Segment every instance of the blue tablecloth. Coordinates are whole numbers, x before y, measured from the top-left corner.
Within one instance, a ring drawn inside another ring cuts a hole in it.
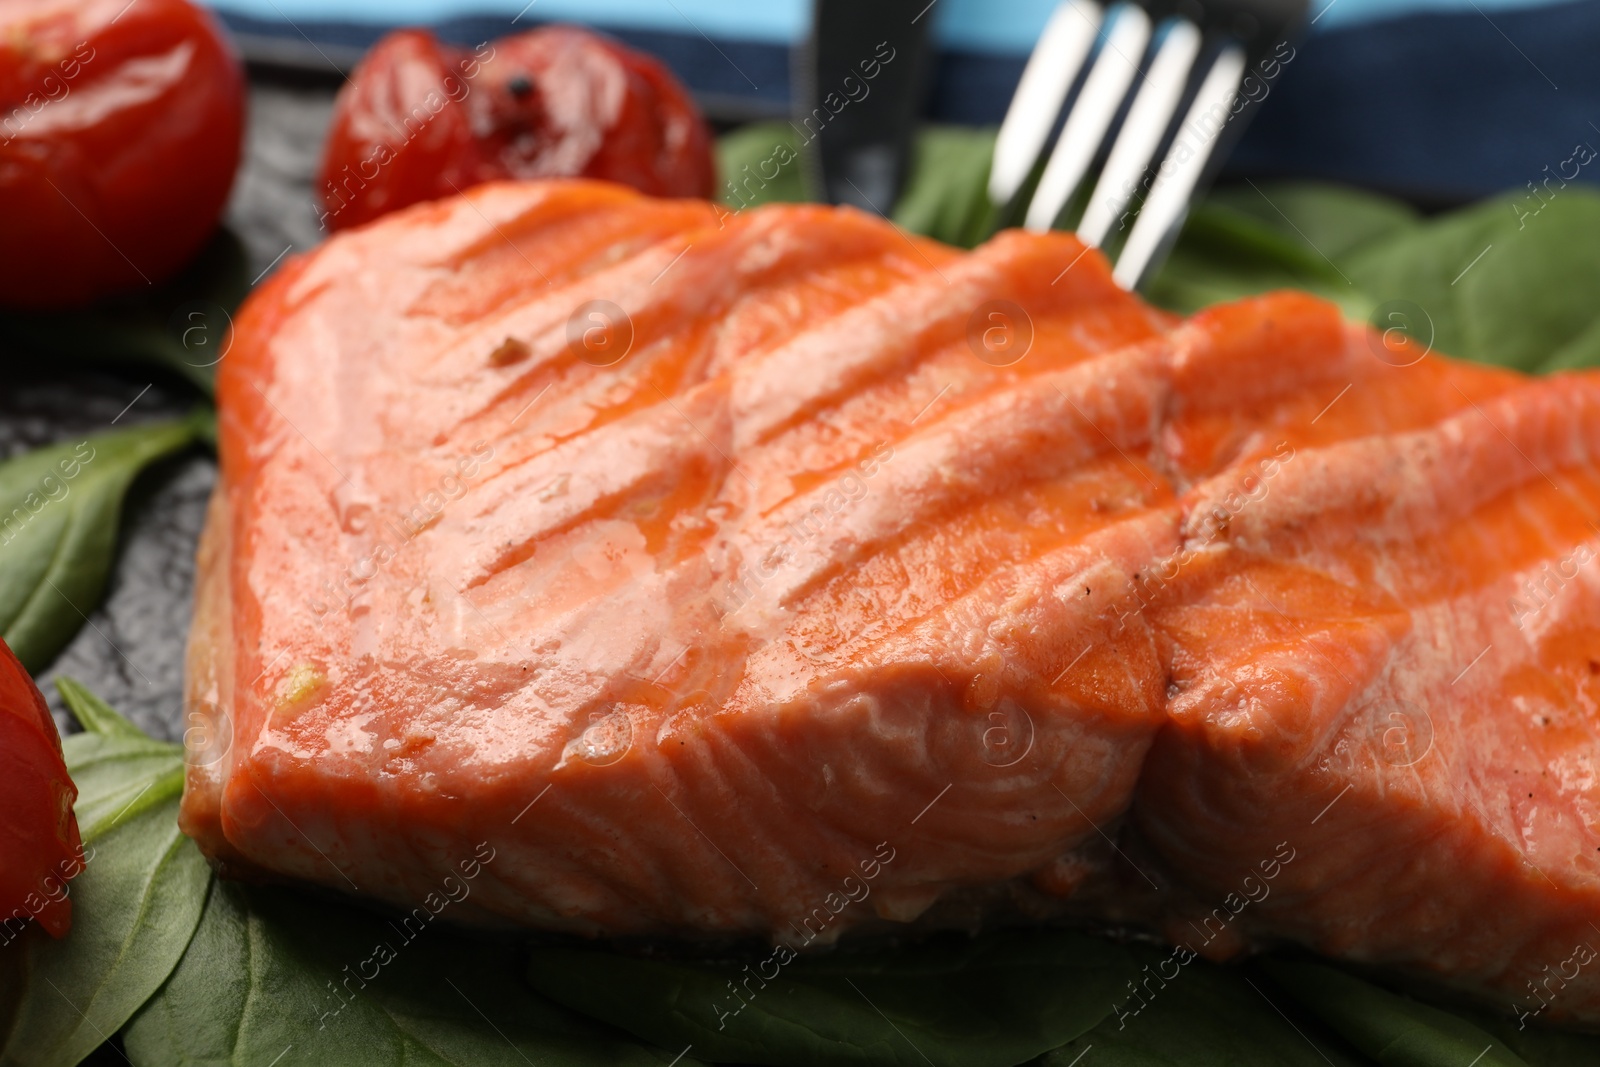
[[[738,0],[535,0],[530,4],[525,0],[210,0],[212,6],[225,12],[268,20],[369,22],[392,25],[403,22],[436,23],[466,16],[516,16],[535,21],[569,20],[599,26],[675,32],[702,32],[714,38],[792,44],[804,30],[809,10],[808,0],[765,0],[759,4]],[[928,11],[941,42],[961,49],[1008,55],[1028,52],[1058,0],[937,0]],[[1327,30],[1420,12],[1472,12],[1475,6],[1490,14],[1545,5],[1548,0],[1422,0],[1312,0],[1317,29]]]
[[[1235,174],[1329,178],[1401,193],[1418,200],[1449,203],[1540,180],[1584,143],[1600,147],[1600,0],[1313,0],[1314,30],[1275,83],[1229,166]],[[430,23],[443,37],[473,43],[546,20],[576,21],[598,26],[665,59],[694,90],[750,105],[750,112],[784,113],[789,97],[790,44],[804,31],[808,0],[351,0],[211,0],[238,31],[362,48],[395,24]],[[936,0],[929,13],[940,51],[927,113],[936,120],[997,123],[1053,0]]]

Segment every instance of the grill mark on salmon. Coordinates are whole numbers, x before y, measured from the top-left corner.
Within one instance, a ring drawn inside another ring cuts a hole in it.
[[[597,454],[612,446],[602,430],[652,407],[660,407],[665,414],[639,416],[647,421],[688,423],[687,428],[704,437],[701,415],[681,409],[699,405],[672,399],[672,394],[704,379],[715,365],[715,337],[704,336],[697,319],[689,320],[694,329],[665,332],[652,344],[634,317],[634,347],[645,349],[630,357],[626,375],[581,366],[573,357],[564,321],[546,347],[564,355],[560,376],[524,374],[518,386],[489,401],[491,408],[455,434],[464,438],[475,432],[507,435],[503,464],[509,466],[543,457],[542,467],[564,462],[564,457],[546,455],[548,449]],[[802,218],[781,220],[782,225],[745,226],[738,247],[696,254],[716,260],[716,254],[754,263],[751,285],[742,293],[737,282],[689,287],[717,292],[731,318],[739,313],[766,310],[779,321],[766,327],[769,335],[808,310],[794,296],[842,271],[848,271],[869,291],[903,276],[904,268],[888,256],[891,250],[880,230],[848,233],[844,242],[830,229],[815,227]],[[564,395],[544,403],[538,424],[547,431],[538,441],[528,434],[514,434],[497,408],[516,401],[519,416],[534,398],[523,396],[542,379],[540,393],[558,384],[569,386]],[[801,272],[799,283],[774,281],[773,273],[793,267],[798,256]],[[592,374],[592,385],[572,381],[575,372]],[[714,424],[722,418],[721,412],[704,411]],[[742,355],[753,360],[759,348]],[[565,412],[569,426],[559,430]],[[774,241],[784,247],[769,251]],[[873,270],[859,269],[871,262]]]
[[[806,216],[819,209],[803,207],[792,214],[740,216],[723,225],[686,230],[576,282],[536,293],[533,300],[472,325],[437,357],[439,363],[455,372],[455,380],[467,385],[469,399],[475,390],[504,389],[493,377],[474,372],[505,336],[520,339],[529,346],[529,356],[514,366],[522,379],[557,361],[575,362],[579,357],[567,333],[573,309],[597,292],[621,308],[631,322],[635,345],[641,349],[725,310],[743,295],[783,281],[785,274],[808,273],[867,258],[885,258],[891,251],[892,236],[862,220],[848,220],[842,225],[819,226]]]
[[[888,375],[899,372],[923,354],[964,343],[972,313],[990,299],[1007,298],[1020,305],[1032,319],[1093,308],[1147,325],[1146,336],[1161,322],[1159,317],[1145,310],[1100,272],[1086,270],[1058,289],[1040,281],[1065,253],[1075,254],[1080,247],[1071,239],[1050,234],[1037,241],[1004,234],[976,251],[929,274],[869,300],[814,331],[807,332],[761,362],[734,369],[732,404],[743,436],[736,442],[741,448],[760,443],[777,432]],[[1070,358],[1073,353],[1057,348],[1051,360]]]
[[[978,402],[909,437],[897,451],[898,462],[886,463],[875,492],[827,526],[816,540],[785,560],[778,580],[763,586],[753,603],[754,611],[779,608],[831,573],[849,566],[909,524],[933,520],[983,493],[1004,494],[1018,485],[1075,469],[1109,448],[1137,446],[1149,431],[1152,391],[1161,381],[1150,371],[1158,356],[1136,352],[1131,358],[1097,361],[1078,370],[1031,380],[997,398]],[[770,538],[774,526],[791,526],[829,492],[838,492],[837,483],[825,483],[777,511],[768,523],[753,530],[748,540],[758,544]],[[1100,422],[1110,426],[1113,437],[1098,428]]]
[[[625,501],[672,488],[690,479],[709,485],[684,503],[703,504],[725,476],[727,425],[715,382],[690,393],[673,405],[657,404],[612,425],[601,440],[590,434],[572,440],[492,478],[471,496],[474,507],[454,510],[439,525],[439,537],[475,546],[463,562],[457,583],[471,589],[532,554],[536,542],[582,521],[604,517]],[[654,515],[655,522],[669,522],[674,514]],[[704,473],[695,479],[690,468]]]
[[[673,202],[664,208],[619,197],[608,203],[572,204],[569,198],[552,197],[542,210],[525,213],[509,224],[502,224],[485,240],[438,263],[443,272],[406,311],[412,315],[437,315],[452,326],[469,326],[486,314],[503,313],[508,305],[542,288],[575,284],[579,279],[714,222],[708,205],[690,201]]]
[[[1427,430],[1377,436],[1304,453],[1305,460],[1288,471],[1265,506],[1244,511],[1230,529],[1230,538],[1269,550],[1281,534],[1302,531],[1321,538],[1356,534],[1381,539],[1411,538],[1439,530],[1495,497],[1530,480],[1544,477],[1541,470],[1592,462],[1600,442],[1600,397],[1592,383],[1557,380],[1531,384],[1504,396],[1473,407]],[[1193,514],[1203,516],[1213,510],[1221,495],[1241,489],[1236,477],[1199,495]]]

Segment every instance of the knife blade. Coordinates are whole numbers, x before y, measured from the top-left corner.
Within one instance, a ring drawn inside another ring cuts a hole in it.
[[[814,0],[810,30],[796,57],[793,125],[806,182],[813,194],[834,204],[848,204],[882,215],[891,213],[907,175],[915,121],[920,113],[929,65],[929,28],[934,16],[934,0]]]

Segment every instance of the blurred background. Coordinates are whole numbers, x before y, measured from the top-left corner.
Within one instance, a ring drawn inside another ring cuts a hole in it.
[[[1571,156],[1575,145],[1600,139],[1600,0],[1311,0],[1312,26],[1264,100],[1222,177],[1331,179],[1402,197],[1427,211],[1455,206],[1495,192],[1521,188]],[[237,219],[244,231],[303,248],[317,240],[315,221],[303,186],[314,164],[334,92],[371,43],[398,25],[427,24],[444,40],[470,45],[549,22],[569,21],[596,27],[663,59],[692,91],[719,132],[749,121],[789,117],[797,54],[812,15],[809,0],[315,0],[207,0],[226,22],[247,58],[255,85],[250,154],[235,200],[257,218]],[[928,9],[935,50],[922,109],[929,121],[997,125],[1054,0],[933,0]],[[1579,180],[1595,181],[1600,168],[1586,168]]]
[[[1311,34],[1263,107],[1233,165],[1237,171],[1270,176],[1327,177],[1409,195],[1459,201],[1520,185],[1544,163],[1566,158],[1575,140],[1600,136],[1600,1],[1574,0],[1312,0]],[[401,24],[430,24],[443,39],[470,44],[547,22],[568,21],[594,26],[661,57],[696,94],[709,115],[720,124],[788,116],[794,48],[809,28],[809,0],[272,0],[208,0],[230,26],[257,72],[338,79],[383,32]],[[938,53],[924,111],[933,120],[978,124],[999,123],[1027,56],[1054,5],[1053,0],[935,0],[927,11]]]

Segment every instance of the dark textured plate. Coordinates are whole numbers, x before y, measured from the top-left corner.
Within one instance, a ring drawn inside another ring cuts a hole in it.
[[[63,673],[82,681],[151,734],[176,740],[180,732],[183,646],[190,616],[195,544],[216,467],[210,457],[191,453],[158,465],[139,480],[129,496],[118,559],[109,581],[108,594],[61,656],[38,679],[61,725],[68,723],[52,680]],[[6,456],[46,444],[102,431],[126,408],[118,427],[185,413],[196,401],[184,383],[157,383],[90,373],[62,374],[59,370],[6,353],[6,390],[0,394],[0,455]]]

